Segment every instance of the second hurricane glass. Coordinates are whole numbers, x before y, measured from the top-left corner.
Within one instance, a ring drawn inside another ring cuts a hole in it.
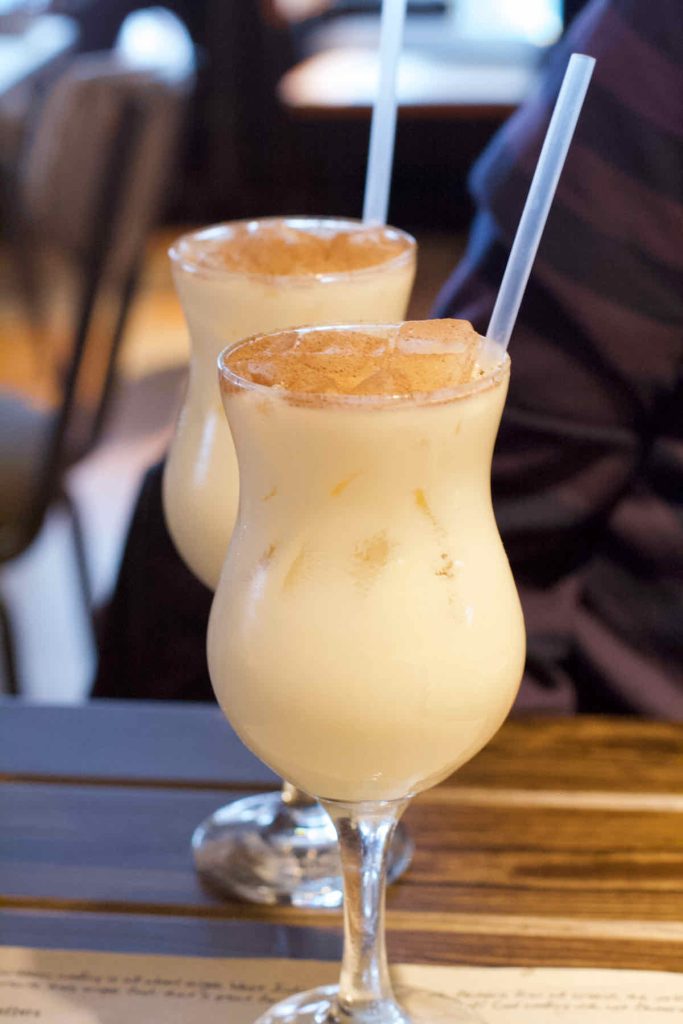
[[[216,587],[237,513],[239,482],[235,453],[216,381],[216,359],[225,345],[256,333],[295,325],[316,324],[339,320],[395,320],[404,317],[415,274],[416,243],[410,235],[390,227],[370,227],[349,219],[286,217],[219,224],[181,237],[169,250],[174,280],[191,334],[190,381],[166,463],[163,484],[164,512],[173,543],[190,570],[213,591]],[[196,829],[192,842],[196,868],[214,887],[256,902],[335,907],[342,899],[338,846],[331,820],[316,801],[286,783],[281,793],[266,793],[236,801],[218,810]],[[411,862],[412,842],[401,829],[392,848],[391,873],[394,878]]]

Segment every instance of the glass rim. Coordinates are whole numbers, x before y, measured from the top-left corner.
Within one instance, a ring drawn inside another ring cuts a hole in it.
[[[242,376],[228,367],[227,360],[236,350],[267,337],[273,337],[294,332],[298,334],[329,331],[354,331],[379,334],[401,326],[402,322],[394,323],[366,323],[312,325],[286,328],[268,332],[261,332],[227,346],[221,351],[217,359],[217,365],[221,392],[227,384],[233,392],[252,392],[264,395],[276,396],[297,405],[399,408],[410,405],[439,405],[466,398],[497,386],[509,372],[510,356],[501,346],[482,335],[477,335],[485,344],[501,352],[503,357],[481,376],[457,386],[425,392],[416,391],[408,394],[391,394],[361,395],[295,391],[276,385],[262,384]]]
[[[179,236],[168,248],[167,253],[172,265],[179,268],[186,273],[214,279],[247,279],[265,282],[308,282],[331,283],[362,275],[370,275],[396,268],[415,259],[417,241],[409,232],[391,225],[365,225],[363,221],[352,217],[294,214],[290,215],[246,218],[221,222],[192,230]],[[356,269],[318,273],[278,274],[252,271],[207,267],[181,251],[184,243],[214,237],[226,229],[249,224],[265,225],[283,221],[304,224],[318,223],[327,224],[343,224],[354,226],[378,227],[391,232],[405,240],[408,244],[399,253],[378,263]]]

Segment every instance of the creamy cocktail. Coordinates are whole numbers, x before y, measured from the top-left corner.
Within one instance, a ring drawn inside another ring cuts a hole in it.
[[[213,606],[209,636],[209,666],[218,699],[243,740],[274,769],[313,795],[340,800],[396,799],[434,784],[479,750],[499,727],[515,696],[524,660],[524,636],[518,597],[492,514],[489,482],[492,450],[507,390],[509,360],[493,346],[480,352],[462,384],[460,341],[471,341],[468,328],[434,322],[404,328],[390,353],[386,329],[287,332],[237,347],[223,362],[223,398],[240,460],[242,499],[240,523]]]
[[[184,236],[170,249],[174,280],[190,330],[192,345],[188,388],[165,467],[163,491],[166,522],[177,549],[194,574],[213,590],[216,586],[235,518],[238,498],[238,475],[233,446],[220,402],[215,370],[217,356],[226,345],[254,334],[291,326],[347,320],[394,320],[404,317],[415,273],[415,242],[408,234],[389,227],[369,227],[351,220],[292,217],[235,222],[213,227]]]
[[[234,449],[222,407],[216,374],[216,358],[226,344],[257,332],[304,323],[313,324],[350,317],[357,320],[395,319],[404,316],[415,272],[415,242],[408,234],[389,227],[369,227],[357,221],[295,217],[255,220],[219,225],[182,237],[170,251],[175,282],[191,332],[192,350],[188,390],[166,464],[164,479],[164,511],[176,548],[192,571],[208,586],[215,588],[237,513],[238,475]],[[271,792],[239,800],[217,811],[196,829],[191,843],[198,870],[215,886],[259,902],[336,906],[342,900],[336,835],[326,814],[308,797],[286,784],[282,796]],[[411,842],[402,831],[394,842],[391,872],[395,877],[408,865],[412,850]]]
[[[219,365],[224,404],[237,449],[241,491],[239,515],[211,612],[208,636],[209,670],[220,705],[246,744],[274,769],[319,798],[335,822],[340,839],[345,882],[345,949],[339,990],[325,989],[292,997],[265,1014],[260,1023],[431,1024],[465,1019],[458,1009],[434,993],[413,992],[398,1005],[391,990],[382,935],[383,884],[386,848],[401,813],[411,795],[438,782],[481,749],[497,730],[512,705],[523,671],[525,644],[520,604],[490,504],[490,473],[493,448],[507,390],[510,362],[501,348],[480,338],[462,320],[293,330],[245,341],[222,355]]]

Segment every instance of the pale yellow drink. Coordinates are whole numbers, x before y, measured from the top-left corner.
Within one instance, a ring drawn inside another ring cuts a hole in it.
[[[215,588],[237,512],[238,474],[233,444],[221,405],[215,370],[218,354],[228,344],[251,335],[290,326],[349,320],[394,320],[404,317],[415,273],[415,240],[394,228],[369,228],[354,220],[297,218],[264,219],[220,225],[182,237],[170,250],[174,280],[190,330],[192,346],[188,389],[166,464],[163,486],[165,518],[176,547],[192,572],[208,586]]]
[[[396,341],[388,327],[289,332],[239,346],[222,362],[223,399],[239,457],[241,486],[240,515],[212,608],[208,638],[209,668],[216,696],[243,741],[278,773],[317,797],[348,801],[398,799],[437,783],[484,746],[506,717],[518,688],[524,662],[524,633],[520,605],[492,512],[489,481],[493,448],[507,390],[510,359],[488,342],[463,375],[459,340],[466,330],[430,326],[413,325]]]

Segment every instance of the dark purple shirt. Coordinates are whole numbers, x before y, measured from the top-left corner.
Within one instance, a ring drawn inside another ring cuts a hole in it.
[[[435,315],[466,317],[484,332],[569,54],[574,50],[597,57],[596,68],[511,343],[512,383],[494,463],[494,498],[497,517],[523,599],[530,641],[527,672],[518,707],[635,713],[683,718],[683,7],[680,0],[593,0],[554,52],[538,92],[505,125],[472,171],[471,190],[479,210],[466,256],[437,300]]]

